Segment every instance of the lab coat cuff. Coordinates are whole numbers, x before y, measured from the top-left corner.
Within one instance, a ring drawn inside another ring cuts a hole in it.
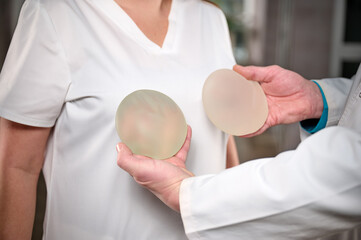
[[[200,238],[199,233],[201,226],[202,225],[198,223],[197,218],[194,217],[194,213],[192,209],[192,207],[194,204],[192,200],[193,196],[192,195],[192,191],[194,188],[195,183],[203,182],[205,179],[213,177],[213,175],[202,175],[204,176],[200,176],[188,178],[183,180],[181,184],[180,191],[179,199],[180,205],[180,211],[185,231],[186,234],[189,239],[198,239]]]
[[[326,127],[327,122],[328,118],[328,106],[326,98],[324,93],[320,85],[315,81],[313,81],[318,87],[319,88],[322,95],[323,103],[323,111],[321,116],[320,119],[308,119],[300,122],[301,127],[306,131],[311,134],[316,132]]]

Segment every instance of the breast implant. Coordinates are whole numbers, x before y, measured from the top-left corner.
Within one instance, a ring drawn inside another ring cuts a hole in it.
[[[203,87],[202,98],[205,111],[210,121],[221,130],[229,134],[239,136],[250,134],[255,132],[263,126],[268,116],[268,107],[267,100],[262,88],[258,82],[248,80],[239,74],[229,69],[220,69],[210,74],[206,80]]]
[[[116,129],[121,141],[125,143],[131,150],[135,154],[142,155],[156,159],[165,159],[174,156],[181,148],[185,140],[187,133],[187,126],[185,118],[181,110],[175,102],[168,96],[160,92],[152,90],[138,90],[126,96],[119,105],[116,114]]]

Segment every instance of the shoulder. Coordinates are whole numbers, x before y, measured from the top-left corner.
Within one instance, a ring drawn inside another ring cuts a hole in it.
[[[26,0],[22,9],[23,15],[30,17],[25,18],[37,23],[37,24],[41,24],[50,23],[55,29],[59,30],[60,27],[65,26],[71,27],[78,19],[82,19],[84,10],[86,10],[87,4],[90,1],[84,0]]]
[[[220,7],[214,3],[209,1],[203,0],[195,0],[193,1],[197,1],[200,6],[200,9],[201,15],[205,21],[206,21],[210,24],[214,24],[218,25],[219,24],[223,27],[228,28],[226,17],[224,13]]]
[[[223,25],[225,24],[226,20],[225,14],[219,6],[212,2],[204,0],[198,0],[199,4],[200,4],[201,10],[202,15],[206,17],[208,19],[209,23],[219,23]]]
[[[50,8],[58,6],[64,4],[66,2],[68,2],[68,0],[26,0],[24,3],[24,5],[26,5],[32,8]]]
[[[202,17],[207,19],[212,22],[214,20],[218,21],[221,17],[221,19],[225,18],[223,11],[214,3],[210,1],[202,0],[178,0],[184,6],[188,13],[188,14],[193,13]]]
[[[49,13],[54,12],[62,12],[67,9],[71,9],[68,7],[76,5],[76,0],[26,0],[24,3],[24,8],[25,8],[29,11],[45,11]]]
[[[204,11],[208,11],[210,13],[215,14],[219,14],[223,15],[223,12],[219,6],[213,2],[208,0],[192,0],[196,2],[197,2]]]
[[[215,7],[216,9],[220,9],[220,7],[215,3],[209,0],[199,0],[201,3],[209,7],[213,8]]]

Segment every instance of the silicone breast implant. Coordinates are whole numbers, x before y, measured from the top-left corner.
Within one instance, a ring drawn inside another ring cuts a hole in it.
[[[187,133],[187,125],[183,113],[174,101],[163,93],[151,90],[138,90],[125,97],[118,107],[116,114],[116,128],[120,138],[132,151],[135,154],[147,156],[156,159],[165,159],[171,157],[177,153],[184,143]]]
[[[250,81],[234,71],[227,69],[221,69],[212,73],[207,79],[204,85],[202,95],[204,108],[207,115],[210,120],[216,127],[229,134],[239,136],[250,134],[255,132],[261,128],[265,122],[268,115],[268,108],[266,96],[258,82]]]

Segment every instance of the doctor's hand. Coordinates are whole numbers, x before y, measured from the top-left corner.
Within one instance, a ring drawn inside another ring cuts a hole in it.
[[[265,93],[268,103],[269,113],[265,123],[261,129],[254,133],[242,137],[249,137],[261,134],[270,127],[280,124],[288,124],[301,121],[306,119],[319,118],[321,117],[323,109],[323,104],[322,95],[318,87],[314,82],[307,80],[298,74],[294,72],[284,69],[278,66],[271,66],[263,67],[249,66],[245,67],[238,65],[236,65],[232,68],[247,79],[259,82]]]
[[[190,146],[191,136],[191,128],[188,126],[187,136],[185,142],[176,155],[168,159],[162,160],[153,159],[148,157],[133,154],[129,148],[123,143],[118,143],[117,148],[118,153],[117,162],[118,166],[128,172],[138,184],[148,189],[162,201],[171,208],[179,212],[180,211],[179,202],[179,196],[180,186],[183,179],[195,176],[185,168],[185,163]]]

